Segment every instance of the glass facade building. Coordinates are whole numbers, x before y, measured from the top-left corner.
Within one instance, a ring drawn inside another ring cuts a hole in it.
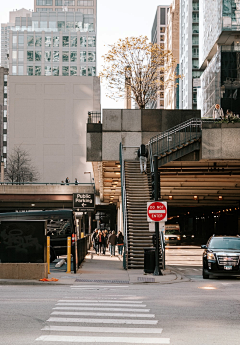
[[[51,12],[47,13],[39,12],[34,12],[31,18],[24,18],[27,19],[24,23],[22,18],[16,18],[15,25],[10,32],[9,39],[10,46],[9,53],[9,65],[10,75],[52,75],[56,76],[60,75],[67,76],[71,75],[86,76],[96,76],[96,23],[93,15],[85,15],[79,12],[73,12],[63,11],[61,12]]]
[[[201,78],[201,91],[199,91],[199,106],[202,111],[202,116],[210,118],[213,117],[213,112],[216,104],[219,104],[225,113],[228,109],[239,115],[240,103],[240,13],[240,0],[213,0],[215,7],[215,15],[213,16],[211,11],[212,5],[209,1],[204,0],[200,2],[200,24],[202,31],[200,35],[200,61],[201,69],[204,71]]]

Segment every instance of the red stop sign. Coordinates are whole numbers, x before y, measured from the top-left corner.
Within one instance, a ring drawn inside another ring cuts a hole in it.
[[[147,205],[147,214],[150,220],[155,221],[167,221],[167,203],[165,202],[159,202],[155,201],[157,202],[149,202]]]

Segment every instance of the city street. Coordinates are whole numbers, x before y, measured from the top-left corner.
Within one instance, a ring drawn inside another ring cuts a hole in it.
[[[78,279],[71,285],[51,285],[47,286],[31,285],[0,285],[1,297],[0,328],[1,344],[10,345],[67,343],[92,344],[140,344],[211,345],[216,344],[220,345],[239,344],[240,331],[239,326],[239,308],[240,302],[239,279],[211,279],[207,282],[202,279],[200,266],[202,250],[197,248],[181,247],[167,248],[167,264],[183,275],[182,279],[163,284],[153,283],[126,284],[127,272],[122,270],[121,263],[118,258],[102,257],[95,257],[91,262],[88,258],[81,270],[83,278],[95,272],[89,270],[90,266],[96,270],[96,277],[100,276],[99,267],[107,264],[111,267],[109,278],[116,280],[118,284],[114,283],[110,280],[103,282],[84,282]],[[105,270],[102,274],[102,279],[107,276]],[[115,275],[112,270],[115,264]]]

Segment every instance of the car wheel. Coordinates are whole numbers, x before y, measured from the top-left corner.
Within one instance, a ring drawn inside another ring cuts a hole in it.
[[[56,259],[56,255],[54,249],[52,248],[50,248],[50,262],[52,262]]]
[[[205,271],[204,267],[202,273],[203,279],[209,279],[209,274]]]

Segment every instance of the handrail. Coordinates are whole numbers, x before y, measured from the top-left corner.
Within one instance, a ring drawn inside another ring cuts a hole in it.
[[[128,268],[128,246],[127,227],[127,203],[126,196],[125,177],[125,171],[124,162],[123,151],[123,147],[122,143],[120,143],[119,150],[119,159],[121,167],[121,185],[122,203],[123,223],[124,243],[123,265],[123,266],[125,270],[126,269]]]
[[[160,240],[161,244],[162,258],[162,265],[164,271],[165,269],[165,241],[163,231],[160,231]]]
[[[202,129],[202,120],[198,118],[193,118],[186,121],[170,129],[165,131],[162,133],[151,138],[148,144],[149,148],[149,152],[151,172],[153,173],[154,169],[153,168],[153,156],[155,155],[160,156],[171,152],[171,150],[177,149],[186,144],[201,137]]]

